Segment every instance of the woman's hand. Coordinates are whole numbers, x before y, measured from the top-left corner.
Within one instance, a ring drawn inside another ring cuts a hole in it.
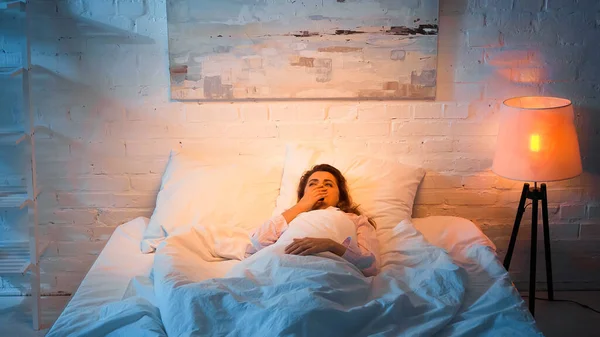
[[[319,187],[306,192],[300,201],[295,205],[282,213],[288,225],[295,217],[304,212],[312,211],[314,205],[321,199],[327,197],[327,191],[324,187]]]
[[[282,213],[285,219],[288,224],[301,213],[311,211],[316,204],[327,196],[327,189],[321,186],[322,187],[316,187],[306,191],[302,198],[292,207]]]
[[[285,253],[295,255],[312,255],[327,251],[329,251],[341,257],[346,251],[346,247],[330,239],[324,238],[306,238],[298,239],[294,239],[292,243],[285,248]]]
[[[306,211],[310,211],[316,203],[327,196],[327,189],[323,187],[316,187],[318,188],[313,188],[307,191],[306,192],[300,201],[298,201],[298,205],[302,207]]]

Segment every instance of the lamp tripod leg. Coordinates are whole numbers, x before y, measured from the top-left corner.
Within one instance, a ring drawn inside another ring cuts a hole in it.
[[[536,194],[534,192],[532,199],[532,219],[531,240],[530,263],[530,273],[529,296],[529,309],[533,317],[534,316],[535,306],[535,298],[536,278],[536,274],[537,240],[537,228],[538,206],[538,199]]]
[[[547,193],[546,184],[541,184],[542,210],[543,227],[544,235],[544,247],[545,253],[546,273],[548,292],[548,300],[554,300],[553,284],[552,273],[551,252],[550,245],[550,237],[548,215],[548,210]]]
[[[525,209],[525,204],[529,190],[529,184],[525,183],[522,192],[513,228],[506,255],[505,256],[503,266],[508,271],[510,264],[516,241],[519,228]]]

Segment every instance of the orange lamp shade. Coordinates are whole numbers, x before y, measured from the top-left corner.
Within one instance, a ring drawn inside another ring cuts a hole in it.
[[[500,112],[500,126],[492,169],[496,174],[511,179],[524,181],[541,182],[562,180],[572,178],[581,174],[582,168],[578,140],[574,124],[574,115],[571,102],[566,99],[551,97],[517,97],[504,101]]]

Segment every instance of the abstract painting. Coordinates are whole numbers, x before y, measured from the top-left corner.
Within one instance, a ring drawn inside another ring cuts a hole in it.
[[[438,0],[167,0],[171,97],[176,100],[221,101],[308,99],[434,99],[436,90],[438,15]]]

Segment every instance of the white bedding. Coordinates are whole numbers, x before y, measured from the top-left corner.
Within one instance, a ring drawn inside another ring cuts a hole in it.
[[[464,293],[464,274],[441,248],[428,244],[408,221],[397,226],[389,240],[396,243],[397,249],[386,256],[387,263],[378,275],[372,278],[364,277],[356,267],[338,256],[328,252],[312,256],[295,256],[284,253],[284,248],[295,237],[345,237],[345,227],[354,228],[344,213],[334,208],[306,213],[292,221],[278,242],[237,263],[227,274],[225,278],[200,280],[195,277],[195,271],[202,263],[200,255],[193,251],[200,243],[198,236],[184,233],[170,237],[157,249],[154,267],[154,283],[162,319],[168,336],[371,336],[397,336],[401,334],[427,336],[433,335],[447,324],[459,309]],[[190,265],[181,265],[180,260],[187,261]],[[328,224],[323,226],[312,226],[316,223]]]
[[[130,335],[141,327],[157,328],[154,332],[148,331],[147,336],[162,336],[161,325],[151,304],[157,304],[148,277],[154,256],[141,254],[139,250],[143,229],[148,220],[140,218],[119,227],[114,234],[69,304],[47,336],[88,335]],[[468,220],[452,217],[431,217],[413,220],[415,228],[422,232],[428,241],[447,250],[454,262],[466,271],[464,282],[465,292],[457,312],[435,335],[440,336],[454,336],[541,335],[527,309],[495,255],[491,242]],[[197,282],[225,276],[239,261],[210,262],[179,259],[174,255],[173,260],[189,273],[184,276],[189,281]],[[338,266],[345,262],[332,259],[325,262]],[[123,319],[114,320],[115,316]],[[103,316],[110,318],[102,320]],[[347,272],[352,273],[351,267]]]
[[[100,317],[107,317],[111,309],[110,305],[121,301],[134,287],[141,291],[145,288],[146,293],[153,294],[152,284],[148,280],[154,259],[152,255],[141,254],[139,247],[145,229],[149,220],[140,217],[118,227],[114,232],[67,306],[46,336],[50,337],[54,336],[59,337],[85,335],[86,331],[92,329],[99,323],[107,328],[120,324],[113,322],[109,324],[105,321],[100,322]],[[154,310],[151,306],[139,301],[139,307],[145,307],[145,312],[151,314]],[[123,319],[130,322],[143,321],[144,317],[129,316]],[[101,334],[99,330],[95,329],[100,335],[108,335],[109,331],[103,329]],[[131,303],[125,303],[124,308],[131,307]]]
[[[495,245],[471,222],[463,218],[440,216],[434,216],[420,219],[413,219],[414,227],[421,232],[425,238],[448,251],[454,262],[466,271],[466,293],[461,307],[456,317],[435,336],[543,336],[536,326],[535,322],[518,292],[513,286],[508,273],[497,258],[495,252]]]

